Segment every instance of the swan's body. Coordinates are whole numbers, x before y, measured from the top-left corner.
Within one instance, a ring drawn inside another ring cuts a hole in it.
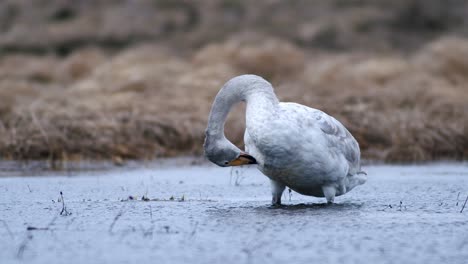
[[[244,157],[254,157],[246,162],[256,161],[259,170],[271,179],[273,192],[273,204],[281,204],[281,196],[286,186],[301,194],[327,198],[327,202],[333,202],[335,196],[342,195],[366,181],[366,177],[361,173],[360,164],[360,151],[358,143],[345,127],[334,118],[319,110],[295,103],[283,103],[279,102],[270,83],[258,76],[252,75],[243,75],[234,78],[227,82],[217,95],[211,111],[204,145],[206,156],[212,161],[221,166],[246,164],[244,163],[229,163]],[[224,123],[231,106],[240,101],[245,101],[247,106],[246,113],[246,128],[244,138],[247,153],[242,152],[224,137]]]

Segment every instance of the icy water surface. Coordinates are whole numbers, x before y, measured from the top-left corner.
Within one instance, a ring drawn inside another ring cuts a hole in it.
[[[364,168],[370,176],[367,183],[336,199],[336,204],[328,206],[323,198],[308,197],[286,191],[283,200],[286,206],[276,209],[269,208],[270,194],[269,181],[254,168],[231,172],[229,168],[219,168],[204,166],[122,170],[80,173],[35,177],[0,177],[0,263],[262,263],[468,263],[468,206],[460,213],[468,191],[468,166],[464,164],[449,165],[407,166],[373,166]],[[60,191],[62,190],[67,211],[61,215]]]

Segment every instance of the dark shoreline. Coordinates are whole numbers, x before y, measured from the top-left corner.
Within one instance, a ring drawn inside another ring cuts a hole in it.
[[[181,156],[183,157],[163,158],[145,161],[139,160],[128,160],[118,164],[110,160],[88,160],[60,162],[60,165],[51,165],[51,162],[46,160],[32,160],[20,161],[0,160],[0,177],[30,176],[33,174],[37,176],[64,175],[64,173],[68,176],[85,172],[124,171],[129,171],[139,169],[160,169],[180,167],[186,167],[186,168],[203,166],[210,167],[217,167],[203,157],[199,156]],[[365,171],[365,166],[418,166],[456,164],[468,165],[468,161],[446,160],[439,160],[420,162],[387,162],[375,160],[363,160],[361,163]]]

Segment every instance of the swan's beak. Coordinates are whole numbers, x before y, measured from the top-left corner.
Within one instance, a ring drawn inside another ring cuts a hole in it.
[[[255,158],[244,152],[241,152],[241,153],[238,158],[237,158],[233,160],[228,163],[229,166],[236,166],[252,164],[257,164],[257,162]]]

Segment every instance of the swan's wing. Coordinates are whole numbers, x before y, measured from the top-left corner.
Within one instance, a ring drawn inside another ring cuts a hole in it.
[[[359,146],[357,142],[351,134],[339,121],[323,112],[318,111],[314,113],[315,115],[316,122],[323,133],[329,147],[345,157],[349,164],[350,170],[350,174],[355,174],[360,172],[360,151]]]
[[[360,173],[360,151],[358,143],[351,134],[338,120],[319,110],[295,103],[280,103],[282,107],[286,112],[285,116],[293,116],[298,118],[297,122],[310,124],[310,129],[314,129],[314,133],[318,132],[325,141],[325,143],[328,149],[338,155],[342,155],[347,161],[349,165],[349,174],[354,175]]]

